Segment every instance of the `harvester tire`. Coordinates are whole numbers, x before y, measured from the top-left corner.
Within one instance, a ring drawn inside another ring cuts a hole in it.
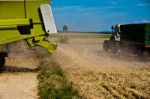
[[[8,55],[6,52],[0,52],[0,70],[4,67],[5,63],[5,57],[9,56]]]
[[[1,56],[0,57],[0,70],[4,67],[5,63],[5,57]]]
[[[110,41],[109,40],[105,40],[103,44],[103,50],[106,52],[108,52],[110,48]]]

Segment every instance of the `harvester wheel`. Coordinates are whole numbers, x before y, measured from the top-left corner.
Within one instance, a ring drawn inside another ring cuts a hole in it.
[[[0,69],[2,69],[4,67],[5,63],[5,57],[1,56],[0,57]]]
[[[109,40],[105,40],[103,44],[103,50],[107,52],[107,50],[108,52],[110,48],[110,44]]]
[[[5,63],[5,57],[7,57],[9,55],[5,52],[0,52],[0,69],[2,69],[4,67]]]

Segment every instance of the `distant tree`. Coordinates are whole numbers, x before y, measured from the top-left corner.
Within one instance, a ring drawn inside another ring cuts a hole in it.
[[[65,24],[63,27],[63,32],[67,32],[68,30],[68,28]]]

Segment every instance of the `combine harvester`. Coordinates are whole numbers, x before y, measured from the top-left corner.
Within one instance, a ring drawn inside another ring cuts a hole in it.
[[[133,53],[133,52],[138,55],[143,55],[143,52],[148,52],[149,54],[150,50],[150,23],[141,23],[137,24],[128,24],[118,25],[120,24],[113,26],[112,27],[113,32],[111,38],[109,40],[105,40],[103,44],[103,48],[105,51],[109,51],[115,53],[119,53],[117,52],[124,53],[129,53],[129,52]]]
[[[45,48],[51,53],[55,50],[56,50],[57,45],[51,43],[47,41],[48,35],[52,33],[57,33],[57,32],[51,9],[50,2],[52,1],[48,0],[0,0],[0,68],[2,68],[4,66],[5,62],[5,57],[9,56],[8,55],[8,52],[4,46],[8,45],[7,44],[22,40],[26,40],[27,44],[32,47],[37,46],[41,46]]]

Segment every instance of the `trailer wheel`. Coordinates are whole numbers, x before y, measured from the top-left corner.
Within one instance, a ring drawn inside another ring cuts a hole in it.
[[[107,52],[108,52],[110,48],[110,44],[108,43],[111,43],[107,40],[105,40],[103,44],[103,50]]]

